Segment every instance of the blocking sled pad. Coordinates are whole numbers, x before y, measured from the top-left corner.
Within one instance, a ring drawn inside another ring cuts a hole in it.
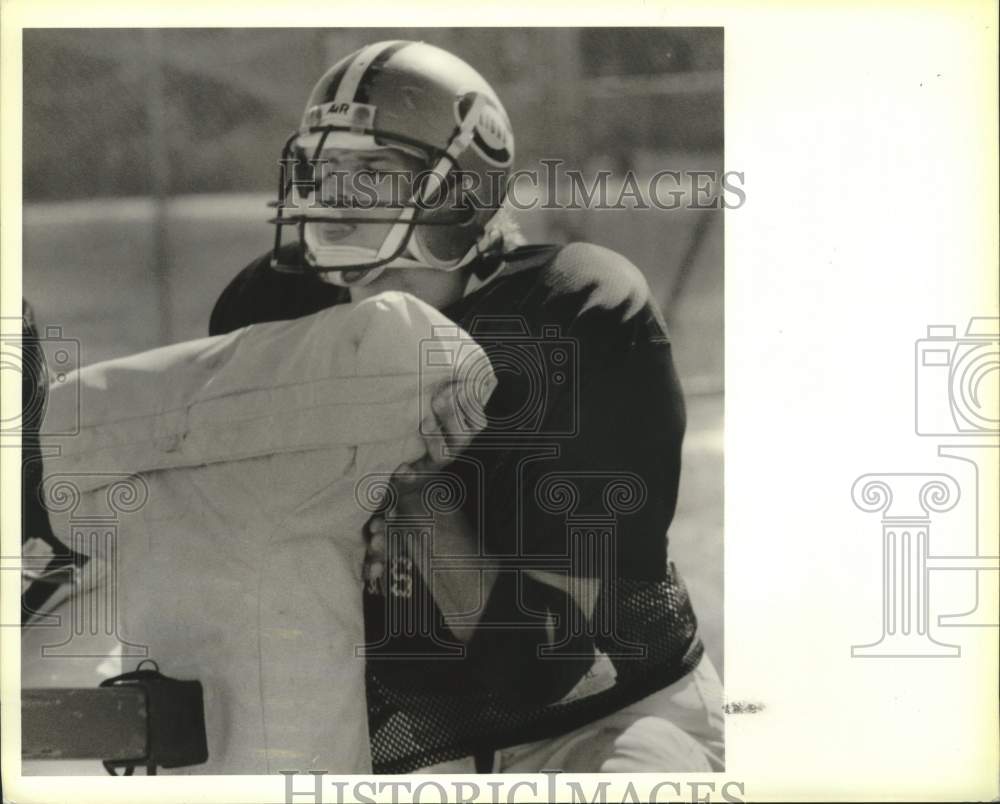
[[[39,649],[39,628],[28,628],[23,642],[23,686],[70,686],[61,668],[93,666],[94,679],[132,669],[143,656],[155,659],[164,675],[203,683],[209,761],[174,773],[272,773],[285,769],[356,773],[370,772],[364,679],[362,600],[363,526],[385,494],[385,479],[401,464],[419,459],[427,452],[420,425],[435,392],[461,393],[463,405],[484,405],[497,382],[484,353],[464,332],[435,310],[406,293],[385,293],[356,304],[337,306],[305,318],[250,326],[228,334],[177,344],[83,368],[53,385],[42,431],[45,469],[42,493],[57,537],[92,556],[94,582],[64,604],[63,639],[45,635],[46,650]],[[94,633],[109,632],[116,657],[94,649]],[[74,653],[70,631],[81,631],[76,643],[84,649]],[[470,416],[466,424],[473,429],[482,416]]]

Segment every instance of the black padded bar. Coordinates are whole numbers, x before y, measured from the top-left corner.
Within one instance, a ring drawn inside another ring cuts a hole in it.
[[[118,686],[103,688],[35,688],[22,690],[22,759],[64,759],[141,760],[147,753],[147,718],[146,695],[142,689]]]

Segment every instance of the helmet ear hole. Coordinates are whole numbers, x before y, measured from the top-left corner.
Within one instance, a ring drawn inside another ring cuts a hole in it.
[[[464,180],[462,174],[456,171],[451,171],[446,175],[444,192],[446,193],[443,204],[441,204],[438,217],[453,226],[465,226],[472,223],[476,216],[476,207],[470,200],[467,193],[460,186]]]
[[[417,226],[413,235],[424,255],[432,259],[442,267],[452,264],[464,257],[472,246],[478,239],[480,230],[473,215],[459,225],[450,218],[447,225],[433,225]],[[454,216],[454,212],[447,210],[437,214]]]
[[[464,205],[460,203],[455,190],[453,176],[449,173],[440,181],[432,192],[428,192],[427,187],[432,180],[427,173],[416,186],[411,195],[411,203],[416,202],[419,222],[428,225],[453,225],[466,220]]]
[[[466,200],[456,203],[454,207],[451,211],[454,216],[453,221],[453,225],[462,227],[470,225],[475,221],[476,215],[476,211],[473,205]]]
[[[437,199],[423,211],[413,236],[421,253],[443,267],[454,264],[466,257],[482,236],[486,222],[493,217],[494,211],[482,209],[475,201],[475,191],[462,185],[465,174],[457,169],[447,173]]]

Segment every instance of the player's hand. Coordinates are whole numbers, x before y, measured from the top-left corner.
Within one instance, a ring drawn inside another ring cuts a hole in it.
[[[397,487],[392,510],[373,516],[366,525],[364,537],[368,548],[364,572],[365,583],[370,593],[408,597],[414,586],[413,577],[417,573],[429,587],[439,609],[446,619],[462,616],[462,619],[448,622],[452,634],[464,642],[470,639],[498,572],[495,560],[484,557],[477,533],[460,507],[448,512],[428,512],[422,484],[404,490]],[[407,528],[407,538],[402,541],[400,554],[388,555],[386,517],[433,516],[432,543],[429,550],[418,547],[413,529]],[[432,573],[432,554],[456,556],[481,556],[480,567]]]
[[[461,382],[447,382],[438,387],[431,398],[430,409],[419,426],[426,449],[425,456],[410,464],[405,464],[397,468],[394,479],[401,491],[422,485],[418,473],[438,470],[448,464],[471,443],[475,432],[474,423],[468,420],[466,413],[470,401],[464,397],[465,387]]]
[[[363,580],[368,591],[373,594],[381,594],[384,590],[384,582],[387,561],[386,526],[385,516],[381,514],[376,514],[366,523],[363,534],[367,548],[363,567]]]
[[[366,552],[364,568],[364,579],[369,592],[383,595],[387,584],[392,584],[394,572],[398,567],[400,561],[408,562],[411,568],[417,552],[409,542],[401,543],[402,553],[390,557],[388,553],[387,534],[387,518],[413,516],[430,517],[434,513],[427,511],[423,496],[423,487],[430,478],[426,472],[420,475],[394,475],[392,482],[393,490],[389,492],[393,501],[392,507],[373,515],[366,524],[363,533],[366,545]],[[455,523],[445,521],[446,517],[433,516],[453,532]],[[420,570],[429,578],[430,566],[420,566]],[[442,539],[455,535],[450,532],[440,535]],[[435,526],[435,531],[441,530]]]

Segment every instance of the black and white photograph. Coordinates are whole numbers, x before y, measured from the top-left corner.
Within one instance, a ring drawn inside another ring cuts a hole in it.
[[[996,801],[1000,795],[1000,12],[997,0],[901,0],[891,3],[504,0],[311,4],[231,0],[0,0],[0,798],[18,804],[500,802]]]
[[[740,178],[723,176],[723,32],[721,28],[147,29],[25,29],[23,145],[24,362],[23,545],[25,567],[21,670],[24,773],[250,774],[321,770],[334,774],[381,773],[698,772],[724,769],[722,661],[723,207],[742,203]],[[144,718],[120,715],[139,689],[150,696]]]

